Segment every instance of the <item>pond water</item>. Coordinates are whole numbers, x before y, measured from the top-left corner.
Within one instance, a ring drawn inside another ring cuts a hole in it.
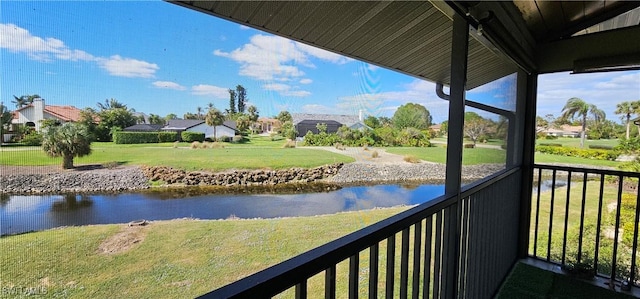
[[[50,195],[8,196],[0,200],[0,235],[15,234],[64,226],[73,226],[95,224],[126,223],[137,220],[166,220],[179,218],[222,219],[231,217],[248,218],[269,218],[331,214],[344,211],[352,211],[403,205],[413,205],[423,203],[444,193],[444,185],[426,185],[412,186],[390,185],[347,187],[335,191],[320,193],[292,194],[212,195],[190,196],[174,199],[175,195],[161,192],[134,193],[111,195]]]

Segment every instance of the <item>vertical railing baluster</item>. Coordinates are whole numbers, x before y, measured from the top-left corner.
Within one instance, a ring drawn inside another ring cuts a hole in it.
[[[334,265],[329,268],[325,270],[325,299],[335,299],[336,297],[336,265]]]
[[[556,177],[557,171],[554,169],[552,173],[552,178],[551,195],[550,202],[549,225],[548,231],[547,250],[547,254],[546,258],[547,262],[549,262],[551,258],[551,253],[552,235],[553,225],[554,203],[555,197]]]
[[[584,224],[585,212],[586,200],[587,182],[588,178],[588,174],[585,170],[583,177],[582,199],[581,204],[580,220],[580,224],[578,242],[578,249],[577,264],[581,263],[582,251],[583,238]]]
[[[459,294],[460,297],[466,297],[467,293],[466,285],[467,281],[467,269],[469,260],[468,257],[468,248],[469,214],[469,208],[471,200],[469,198],[465,198],[465,199],[461,201],[462,205],[460,224],[461,223],[460,249],[460,253],[459,278],[459,288],[463,293]]]
[[[359,294],[359,257],[359,253],[357,253],[350,257],[349,264],[349,298],[357,299]]]
[[[298,299],[306,299],[307,297],[307,279],[304,279],[304,280],[295,286],[295,298]]]
[[[414,240],[413,265],[412,288],[412,298],[415,299],[419,298],[420,286],[420,276],[421,258],[420,260],[421,255],[422,229],[422,220],[414,225]]]
[[[539,219],[540,203],[541,195],[541,190],[542,172],[542,168],[538,168],[538,186],[537,190],[536,211],[535,217],[534,236],[533,256],[537,258],[538,257],[537,252],[537,247],[538,249],[537,243],[538,239]]]
[[[617,260],[617,255],[619,236],[620,217],[621,211],[622,197],[624,178],[623,176],[618,176],[618,188],[617,199],[616,214],[614,230],[614,240],[612,257],[611,274],[611,284],[616,280]]]
[[[392,299],[394,296],[394,290],[395,268],[395,234],[387,238],[387,251],[386,274],[386,278],[385,297],[388,299]]]
[[[440,296],[441,278],[442,280],[441,270],[442,256],[441,258],[442,244],[441,240],[442,236],[442,211],[438,211],[436,215],[436,225],[435,244],[434,267],[434,271],[433,275],[434,279],[433,284],[433,298],[439,298]]]
[[[600,237],[601,227],[602,213],[602,209],[604,193],[604,183],[605,175],[601,173],[600,178],[599,194],[598,213],[596,227],[596,234],[594,258],[594,268],[596,273],[598,273],[598,261]]]
[[[636,202],[635,211],[634,232],[632,249],[630,281],[631,285],[636,285],[636,276],[635,278],[636,270],[636,260],[638,245],[637,247],[638,239],[638,223],[640,220],[640,177],[638,180],[638,184],[636,187]]]
[[[423,287],[422,298],[430,298],[429,294],[431,285],[431,251],[433,245],[432,242],[432,232],[433,218],[430,216],[426,218],[425,229],[425,242],[424,246],[425,250],[424,259],[424,264]]]
[[[406,299],[408,296],[408,276],[409,268],[408,270],[409,260],[409,243],[410,229],[409,227],[402,230],[401,258],[400,269],[400,298]]]
[[[566,256],[567,238],[568,225],[569,211],[570,198],[571,184],[572,171],[568,171],[567,180],[567,190],[565,206],[564,228],[563,240],[562,255],[562,260],[561,264],[564,265]]]
[[[378,279],[379,265],[378,267],[379,259],[379,242],[370,247],[370,259],[369,288],[369,299],[373,299],[378,298]]]

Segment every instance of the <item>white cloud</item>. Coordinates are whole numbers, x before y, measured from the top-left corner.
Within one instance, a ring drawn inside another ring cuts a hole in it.
[[[617,104],[624,101],[631,101],[640,99],[640,71],[628,71],[626,72],[615,72],[584,74],[577,74],[561,73],[547,74],[539,76],[537,101],[538,115],[552,114],[557,117],[561,114],[562,107],[565,105],[567,100],[572,97],[578,97],[589,103],[593,104],[606,112],[607,119],[615,121],[620,119],[614,112]]]
[[[366,63],[367,67],[368,70],[374,72],[372,71],[376,71],[381,68],[377,66],[372,64],[367,64]]]
[[[192,86],[192,94],[197,95],[208,96],[212,96],[216,98],[223,99],[225,99],[229,97],[229,93],[227,88],[220,87],[211,85],[199,84],[201,85]]]
[[[55,60],[76,61],[84,61],[97,63],[99,67],[106,70],[110,74],[115,76],[130,77],[153,77],[155,73],[159,68],[156,64],[130,58],[123,58],[118,55],[114,55],[110,57],[97,57],[82,50],[72,49],[65,45],[63,41],[52,37],[45,38],[34,36],[27,30],[12,24],[0,24],[0,47],[15,53],[24,53],[31,59],[44,62],[51,62]]]
[[[49,62],[55,59],[77,61],[81,60],[86,61],[90,61],[95,59],[92,55],[80,50],[73,50],[69,48],[60,40],[53,38],[43,38],[31,35],[28,30],[19,27],[13,24],[0,24],[0,47],[15,53],[26,53],[31,59],[40,61]]]
[[[114,55],[108,58],[100,58],[97,60],[100,67],[106,70],[110,75],[125,77],[140,77],[147,78],[154,77],[155,72],[160,68],[155,64],[130,58],[124,58],[118,55]]]
[[[158,88],[163,89],[183,90],[187,89],[183,86],[177,83],[169,81],[156,81],[151,84]]]
[[[284,96],[303,97],[311,95],[309,91],[300,90],[299,86],[295,86],[293,82],[300,84],[312,84],[312,80],[308,78],[303,78],[306,74],[304,69],[313,69],[317,67],[312,60],[317,59],[336,64],[343,64],[353,61],[352,59],[277,36],[271,36],[258,34],[251,37],[250,42],[237,49],[227,52],[219,49],[213,50],[214,55],[231,59],[240,64],[239,74],[244,76],[271,83],[262,86],[267,90],[276,91]],[[277,83],[271,82],[287,82],[292,85]]]
[[[252,28],[245,25],[240,25],[239,29],[240,28],[242,30],[247,30],[252,29]]]

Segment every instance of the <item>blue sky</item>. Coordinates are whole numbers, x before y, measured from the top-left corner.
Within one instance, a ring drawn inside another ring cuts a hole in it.
[[[168,3],[157,1],[130,2],[48,1],[1,1],[0,6],[0,61],[1,69],[0,100],[10,106],[14,95],[39,94],[51,105],[73,105],[80,108],[95,107],[97,103],[113,97],[140,112],[164,115],[174,113],[180,116],[212,103],[219,109],[228,108],[228,89],[240,84],[248,89],[249,105],[256,105],[262,116],[273,116],[282,110],[311,113],[356,114],[362,109],[365,114],[391,116],[397,107],[408,102],[420,103],[430,110],[436,123],[446,119],[448,103],[436,97],[434,84],[255,30]],[[610,119],[619,119],[612,113],[617,102],[640,99],[640,72],[619,72],[587,75],[554,74],[541,76],[539,83],[539,115],[551,113],[557,116],[568,97],[580,97],[604,109]],[[508,108],[514,106],[506,95],[513,91],[513,77],[508,77],[469,92],[468,98]]]

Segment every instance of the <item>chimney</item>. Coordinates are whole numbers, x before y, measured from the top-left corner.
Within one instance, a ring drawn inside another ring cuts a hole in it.
[[[33,106],[33,112],[32,119],[36,127],[36,131],[40,131],[42,123],[42,122],[45,118],[44,117],[44,112],[45,104],[43,99],[37,98],[39,99],[34,99],[32,104]]]

